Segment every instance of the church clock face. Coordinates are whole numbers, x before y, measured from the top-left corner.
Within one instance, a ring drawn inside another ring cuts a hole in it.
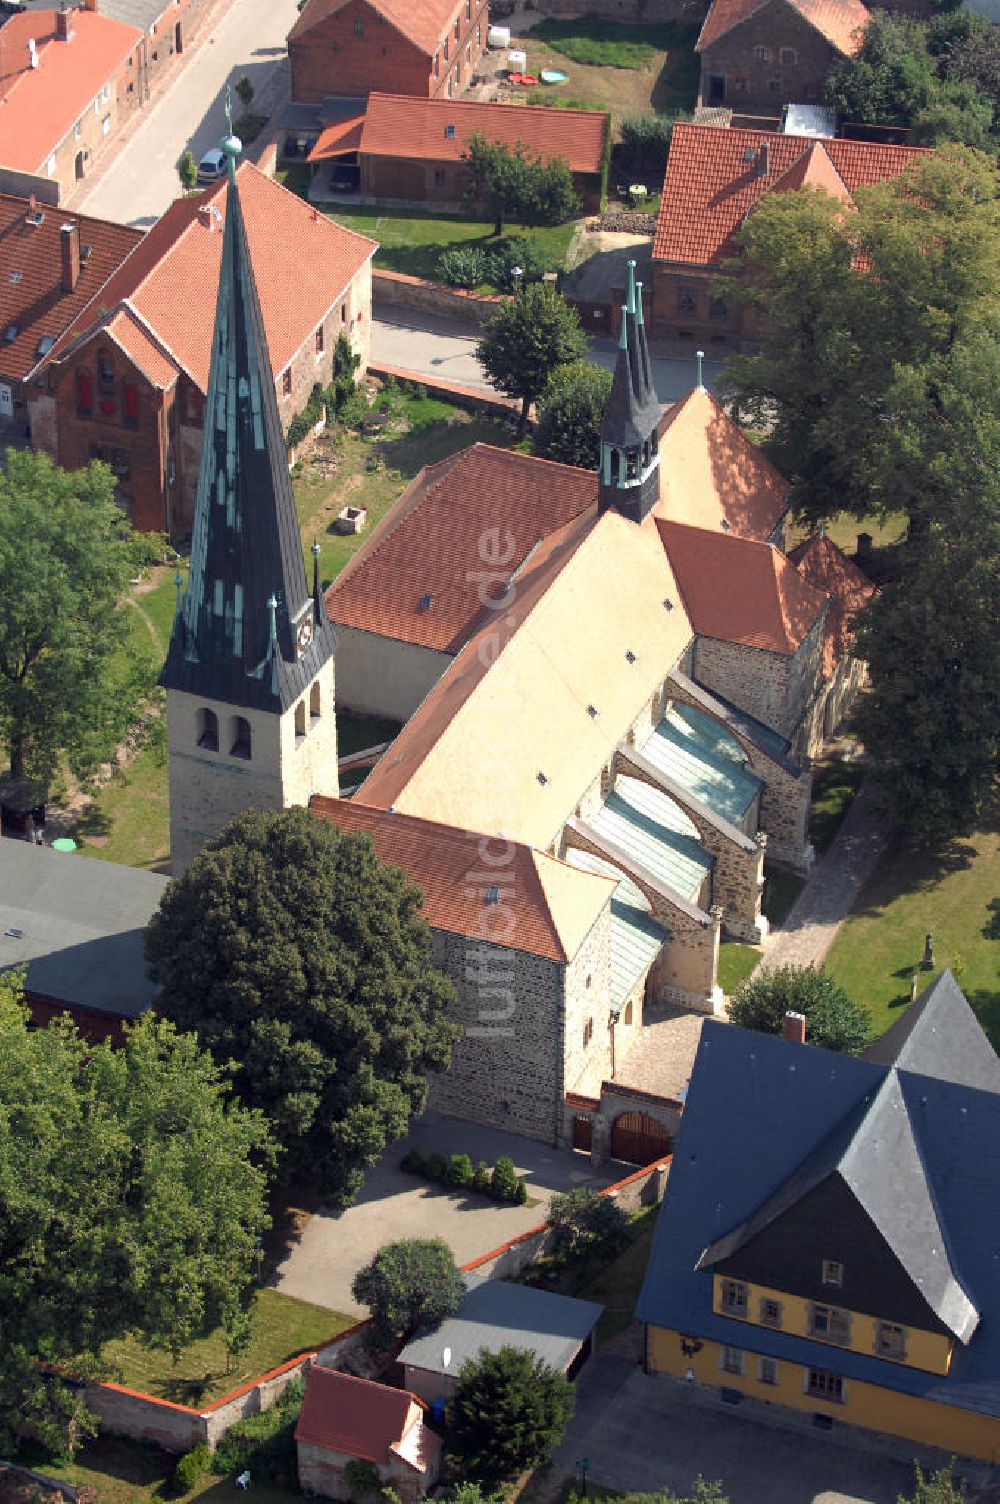
[[[299,625],[296,636],[296,642],[299,654],[303,654],[309,646],[313,636],[313,625],[310,618],[306,617]]]

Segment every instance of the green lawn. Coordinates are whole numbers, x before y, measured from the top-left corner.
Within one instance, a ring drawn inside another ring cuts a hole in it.
[[[810,839],[818,854],[825,853],[833,841],[862,782],[865,770],[857,763],[834,757],[819,765],[814,772],[809,827]]]
[[[762,911],[774,928],[783,923],[804,885],[804,879],[790,872],[774,869],[765,872],[765,882],[762,898]],[[758,947],[735,941],[723,941],[721,945],[718,974],[720,986],[727,997],[732,995],[753,971],[759,961],[761,953]]]
[[[605,1308],[596,1330],[597,1347],[630,1325],[647,1264],[659,1207],[654,1205],[635,1214],[630,1219],[631,1242],[622,1254],[613,1261],[595,1267],[590,1263],[578,1265],[559,1271],[557,1279],[545,1282],[544,1288],[602,1304]]]
[[[442,251],[458,245],[477,245],[488,251],[496,248],[498,241],[492,234],[493,222],[475,220],[463,215],[435,215],[432,211],[422,212],[414,207],[383,207],[350,204],[338,206],[330,216],[347,227],[378,241],[380,246],[375,258],[375,266],[429,280],[438,280],[437,263]],[[554,269],[563,266],[576,223],[571,223],[550,227],[506,227],[503,238],[523,236],[537,243],[545,251]]]
[[[291,1298],[270,1289],[260,1289],[255,1297],[254,1330],[251,1348],[228,1363],[222,1329],[184,1350],[175,1365],[167,1353],[147,1348],[133,1338],[106,1344],[103,1356],[114,1369],[116,1381],[147,1394],[194,1406],[209,1404],[257,1376],[306,1351],[322,1345],[356,1322],[356,1318]]]
[[[577,64],[633,70],[653,62],[659,54],[691,46],[697,28],[681,21],[656,25],[620,23],[592,15],[573,19],[545,18],[532,28],[528,38],[528,45],[544,41],[554,50]]]
[[[841,930],[827,958],[826,968],[855,999],[869,1007],[879,1032],[889,1026],[909,999],[911,977],[922,956],[925,932],[933,932],[937,969],[949,966],[996,1046],[1000,1047],[1000,809],[981,829],[934,852],[921,851],[901,841],[884,857]],[[920,973],[921,988],[938,974]]]
[[[94,1489],[99,1504],[157,1504],[164,1500],[202,1500],[206,1504],[247,1504],[247,1495],[236,1486],[235,1480],[206,1474],[189,1494],[176,1494],[171,1483],[177,1458],[151,1444],[136,1443],[105,1434],[83,1447],[73,1463],[63,1464],[53,1461],[37,1446],[29,1444],[18,1455],[18,1461],[38,1469],[51,1477]],[[253,1504],[288,1504],[303,1497],[296,1490],[284,1490],[259,1477],[253,1479]]]
[[[536,75],[548,68],[565,70],[569,79],[561,86],[519,90],[516,101],[542,105],[558,103],[610,111],[614,125],[624,118],[654,111],[670,115],[694,109],[699,81],[699,62],[694,50],[700,24],[680,22],[659,25],[624,25],[589,15],[573,20],[546,18],[517,40],[526,51],[528,70]]]
[[[163,719],[152,731],[151,738],[127,768],[117,773],[100,791],[71,831],[85,855],[152,870],[164,870],[169,854],[169,817]]]
[[[338,756],[343,757],[355,752],[364,750],[395,738],[401,728],[401,723],[382,718],[337,711],[337,740]]]

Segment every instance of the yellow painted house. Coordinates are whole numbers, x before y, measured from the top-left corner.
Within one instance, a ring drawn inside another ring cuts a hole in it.
[[[944,973],[861,1059],[711,1021],[705,1023],[637,1315],[645,1323],[647,1369],[719,1388],[736,1404],[745,1396],[815,1415],[820,1426],[855,1425],[996,1463],[1000,1448],[1000,1062],[949,971]]]

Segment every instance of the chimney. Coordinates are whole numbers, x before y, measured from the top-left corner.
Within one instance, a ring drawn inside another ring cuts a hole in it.
[[[93,12],[97,12],[98,8],[98,0],[83,0],[83,9]]]
[[[65,41],[71,40],[74,34],[71,22],[72,18],[72,12],[66,8],[65,4],[62,4],[56,14],[56,38]]]
[[[806,1016],[798,1012],[788,1011],[784,1017],[784,1038],[792,1043],[802,1044],[806,1043]]]
[[[769,173],[769,143],[763,142],[760,146],[757,154],[756,175],[759,177],[767,177]]]
[[[38,68],[39,60],[34,37],[28,39],[29,61],[31,69]]]
[[[74,222],[66,222],[61,227],[60,236],[63,291],[70,293],[75,291],[79,279],[81,266],[79,234],[78,225]]]

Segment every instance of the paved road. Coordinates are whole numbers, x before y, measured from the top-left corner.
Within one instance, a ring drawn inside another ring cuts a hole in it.
[[[576,1413],[553,1460],[556,1468],[578,1476],[579,1459],[587,1457],[591,1481],[622,1492],[652,1492],[669,1488],[686,1497],[698,1473],[707,1479],[721,1479],[732,1504],[894,1504],[900,1494],[912,1491],[913,1468],[882,1453],[805,1430],[787,1430],[706,1399],[676,1382],[647,1375],[626,1359],[598,1353],[578,1380]]]
[[[274,91],[274,75],[285,55],[285,38],[297,14],[296,0],[234,0],[209,35],[203,38],[171,86],[151,110],[98,183],[76,207],[94,215],[149,228],[180,192],[176,163],[187,146],[199,158],[225,134],[224,86],[246,74],[256,90],[255,106],[263,97],[264,111]]]
[[[486,386],[482,370],[474,354],[476,336],[456,325],[422,314],[422,326],[418,327],[395,320],[375,319],[372,330],[372,357],[374,362],[392,365],[431,377],[436,375],[447,380],[470,386]],[[694,355],[677,356],[654,353],[654,380],[661,403],[674,402],[690,390],[696,380]],[[616,343],[605,338],[592,341],[591,359],[613,370],[617,351]],[[705,360],[704,372],[706,384],[712,389],[721,375],[722,361]]]
[[[794,906],[781,926],[766,937],[763,947],[764,964],[774,970],[787,965],[805,966],[821,964],[830,948],[843,921],[851,910],[858,893],[885,849],[891,833],[888,823],[878,818],[872,810],[873,797],[870,785],[865,783],[855,798],[833,844],[817,864]]]
[[[508,1154],[527,1181],[530,1196],[546,1204],[552,1195],[580,1185],[608,1185],[628,1171],[613,1163],[603,1172],[593,1172],[586,1156],[559,1151],[535,1141],[427,1112],[415,1123],[408,1139],[389,1147],[369,1173],[356,1203],[341,1214],[316,1213],[272,1281],[281,1292],[347,1314],[368,1314],[352,1299],[352,1277],[384,1244],[400,1237],[443,1237],[461,1265],[544,1222],[545,1204],[522,1207],[498,1205],[479,1195],[449,1192],[399,1170],[400,1159],[412,1143],[423,1152],[467,1152],[474,1161],[494,1162],[499,1155]]]

